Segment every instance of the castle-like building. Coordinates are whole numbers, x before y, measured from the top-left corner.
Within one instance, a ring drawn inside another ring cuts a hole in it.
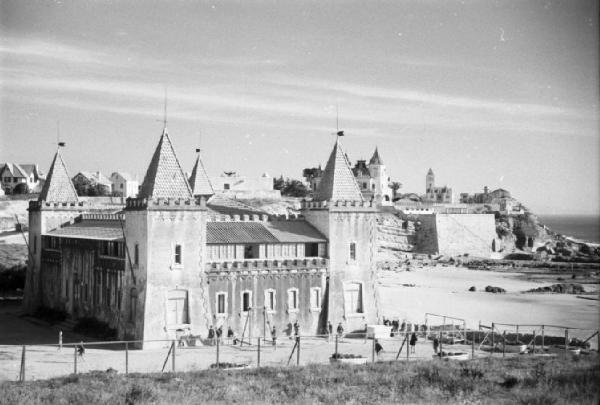
[[[454,192],[452,188],[446,185],[441,187],[435,186],[435,175],[431,167],[426,175],[426,192],[422,199],[423,201],[428,202],[439,203],[452,204],[456,203],[456,197]]]
[[[66,311],[73,318],[94,317],[117,329],[119,338],[140,340],[173,339],[182,333],[206,336],[209,326],[231,327],[241,336],[264,336],[272,326],[292,334],[292,324],[297,321],[303,334],[323,333],[327,321],[345,323],[347,330],[360,329],[378,319],[378,303],[375,289],[377,213],[375,202],[365,198],[364,188],[386,200],[385,171],[377,150],[369,165],[379,182],[360,186],[342,148],[341,137],[337,138],[312,201],[303,203],[300,216],[290,219],[269,217],[239,208],[211,204],[210,196],[214,191],[198,155],[190,179],[185,176],[165,125],[136,198],[128,198],[124,209],[117,212],[97,209],[78,198],[60,151],[56,152],[39,199],[29,203],[29,237],[31,258],[27,269],[24,306],[30,312],[42,306]],[[145,342],[139,346],[147,347],[153,343]]]
[[[391,206],[393,199],[393,191],[390,185],[390,178],[387,173],[387,170],[379,153],[377,147],[368,163],[364,160],[358,160],[352,170],[353,175],[354,175],[364,199],[368,201],[374,201],[377,205]],[[324,173],[319,165],[319,168],[305,169],[303,174],[309,185],[310,190],[316,191],[323,179]],[[346,155],[347,165],[351,165]]]

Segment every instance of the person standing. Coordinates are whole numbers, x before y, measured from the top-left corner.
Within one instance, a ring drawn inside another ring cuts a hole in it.
[[[223,343],[222,338],[223,331],[222,326],[219,326],[216,331],[216,337],[220,345],[221,344]]]
[[[215,331],[212,325],[210,325],[208,332],[208,338],[210,346],[215,344]]]
[[[433,341],[433,345],[434,353],[437,354],[438,354],[439,342],[439,341],[437,337],[434,337]]]
[[[375,343],[375,350],[377,358],[379,358],[380,354],[383,350],[383,348],[382,346],[376,338]]]
[[[59,330],[58,343],[58,350],[60,351],[62,350],[63,340],[63,334],[62,330]]]
[[[300,333],[300,326],[298,321],[296,320],[293,325],[294,331],[294,335],[297,339],[299,337]]]
[[[231,344],[234,337],[234,333],[232,328],[229,325],[227,335],[229,345],[230,344]]]
[[[411,335],[410,340],[410,345],[411,353],[415,353],[415,346],[417,341],[417,337],[415,332],[414,331]]]
[[[342,339],[341,338],[343,334],[344,330],[344,329],[341,322],[340,322],[337,327],[337,332],[338,338]]]
[[[277,333],[275,325],[272,328],[271,333],[272,341],[272,345],[275,351],[276,349],[276,347]]]
[[[327,323],[328,341],[332,341],[331,340],[333,336],[333,327],[331,321],[328,321]]]

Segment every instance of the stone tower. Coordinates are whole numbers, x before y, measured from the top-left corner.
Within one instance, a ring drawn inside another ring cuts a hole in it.
[[[376,223],[377,210],[374,203],[365,201],[353,174],[341,144],[341,137],[338,136],[329,158],[320,184],[312,202],[304,202],[302,213],[308,221],[327,237],[329,244],[328,258],[329,262],[329,279],[327,295],[327,316],[323,319],[331,321],[334,326],[341,322],[345,324],[347,331],[362,329],[368,323],[376,323],[378,316],[378,305],[375,287]]]
[[[430,168],[427,173],[426,178],[426,193],[434,192],[433,191],[434,186],[435,188],[435,177],[433,172],[431,168]]]
[[[74,218],[84,211],[84,204],[79,201],[76,191],[72,183],[59,149],[54,156],[44,185],[37,201],[29,201],[29,256],[24,295],[24,310],[29,313],[34,312],[39,306],[50,305],[44,301],[42,289],[44,281],[44,275],[41,269],[42,240],[41,235],[59,227],[64,224],[72,222]],[[62,281],[61,286],[61,309],[68,310],[73,304],[71,299],[72,295],[66,292],[73,290],[73,277],[66,270],[59,267],[59,275]]]
[[[189,182],[192,192],[195,197],[203,197],[207,199],[213,195],[214,195],[214,190],[207,174],[200,156],[200,149],[196,149],[197,157],[190,177]]]
[[[127,199],[125,233],[128,256],[125,273],[127,289],[124,294],[123,318],[128,320],[124,334],[135,339],[175,339],[178,331],[206,335],[211,316],[208,309],[206,281],[204,275],[204,254],[206,239],[206,208],[203,200],[195,198],[179,162],[165,126],[146,173],[138,198]]]
[[[377,146],[369,162],[368,168],[371,176],[373,179],[373,183],[374,189],[372,190],[376,202],[381,205],[392,205],[392,191],[389,185],[389,179],[386,168],[378,152]]]

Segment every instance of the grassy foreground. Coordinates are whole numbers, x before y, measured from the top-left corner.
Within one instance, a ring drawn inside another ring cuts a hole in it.
[[[437,361],[409,362],[383,362],[361,366],[338,366],[316,365],[294,368],[265,368],[234,371],[205,371],[169,374],[133,374],[127,377],[111,373],[99,372],[46,380],[21,383],[3,383],[0,387],[0,403],[13,404],[94,404],[99,403],[114,404],[165,403],[173,404],[222,403],[402,403],[564,404],[597,404],[600,397],[600,369],[597,355],[578,358],[531,358],[483,359],[467,363]]]

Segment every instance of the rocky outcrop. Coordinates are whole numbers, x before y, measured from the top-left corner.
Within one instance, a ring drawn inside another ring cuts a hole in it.
[[[571,294],[578,294],[585,293],[585,290],[581,284],[575,283],[560,283],[558,284],[554,284],[550,286],[541,287],[528,290],[527,293],[548,293]]]

